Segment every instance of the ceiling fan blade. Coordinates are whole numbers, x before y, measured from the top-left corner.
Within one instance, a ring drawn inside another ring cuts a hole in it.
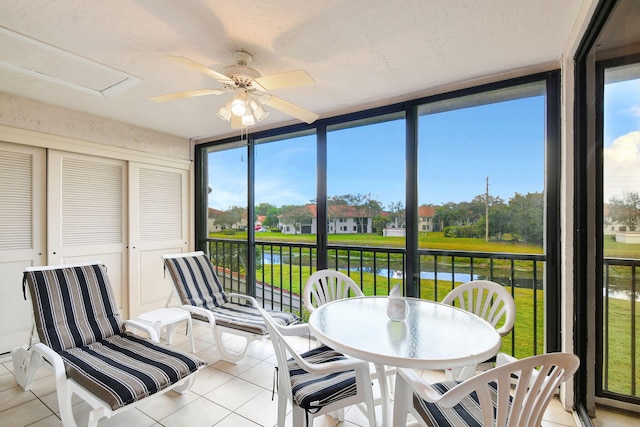
[[[318,115],[303,108],[277,97],[270,95],[265,95],[260,97],[261,102],[265,104],[310,124],[319,118]]]
[[[219,95],[225,92],[219,89],[204,89],[202,90],[197,90],[180,92],[162,95],[150,97],[150,99],[154,101],[160,103],[180,99],[196,97],[200,96],[213,95]]]
[[[253,80],[252,85],[256,84],[260,87],[255,88],[264,91],[270,91],[275,89],[313,85],[317,84],[309,74],[302,70],[295,70],[293,71],[286,72],[265,76],[259,77]]]
[[[233,80],[221,73],[215,71],[199,63],[185,57],[168,55],[167,58],[187,66],[203,73],[210,76],[224,84],[233,85],[236,83]]]

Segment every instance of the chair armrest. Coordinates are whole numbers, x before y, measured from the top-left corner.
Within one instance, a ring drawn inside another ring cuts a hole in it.
[[[409,388],[416,392],[421,398],[431,403],[437,403],[441,399],[442,395],[434,389],[419,376],[414,370],[403,368],[398,368],[397,375],[400,375],[409,386]]]
[[[159,343],[159,337],[157,333],[151,326],[134,319],[124,320],[124,325],[127,329],[129,328],[137,330],[141,330],[147,333],[152,341]]]
[[[56,383],[57,393],[63,393],[67,388],[67,382],[66,371],[62,357],[43,343],[37,343],[32,346],[33,352],[42,356],[43,361],[50,365],[53,370],[54,376]]]
[[[324,363],[314,364],[309,363],[303,359],[296,352],[290,352],[298,364],[305,370],[312,373],[320,375],[324,375],[332,373],[353,370],[364,369],[368,374],[369,370],[369,363],[362,360],[352,358]]]
[[[247,301],[251,303],[251,305],[256,306],[258,306],[257,300],[253,297],[248,295],[236,293],[226,293],[227,298],[235,298],[243,301]]]
[[[309,327],[307,323],[296,323],[296,324],[285,326],[278,325],[278,329],[282,334],[284,336],[303,336],[310,335],[310,331]]]
[[[179,308],[187,311],[194,314],[202,316],[207,318],[209,322],[212,326],[215,326],[216,322],[215,321],[215,316],[214,316],[212,311],[203,308],[190,305],[183,305],[179,307]]]
[[[495,365],[496,367],[504,365],[519,360],[512,356],[502,352],[501,352],[496,355],[496,361]]]

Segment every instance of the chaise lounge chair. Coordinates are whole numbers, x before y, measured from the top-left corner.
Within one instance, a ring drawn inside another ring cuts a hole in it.
[[[250,344],[253,340],[260,339],[268,335],[268,330],[260,312],[252,303],[253,298],[238,293],[225,293],[216,273],[213,265],[206,254],[202,251],[168,255],[163,255],[165,270],[169,272],[183,308],[191,312],[194,324],[203,323],[212,328],[213,338],[218,350],[226,362],[237,363],[243,359]],[[278,324],[285,326],[298,322],[298,318],[295,314],[279,311],[268,311]],[[244,337],[245,345],[238,352],[224,346],[223,337],[224,333]],[[173,289],[167,304],[168,306],[173,296]],[[247,303],[231,301],[233,298]]]
[[[112,417],[170,389],[183,394],[192,385],[198,370],[205,366],[205,362],[194,356],[159,345],[157,333],[151,328],[136,321],[122,321],[104,265],[99,262],[56,266],[27,268],[24,273],[23,288],[28,284],[34,313],[34,319],[40,342],[16,348],[12,352],[15,373],[19,384],[26,390],[30,389],[37,369],[43,365],[53,369],[62,423],[66,427],[76,427],[72,406],[72,398],[75,393],[93,408],[89,416],[88,426],[96,426],[101,417]],[[145,339],[126,331],[125,327],[145,331],[152,339]]]

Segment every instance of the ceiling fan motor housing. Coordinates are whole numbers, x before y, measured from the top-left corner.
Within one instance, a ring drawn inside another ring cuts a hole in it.
[[[251,82],[262,75],[256,70],[247,66],[252,62],[253,58],[251,54],[241,50],[234,53],[234,58],[236,65],[227,66],[221,70],[221,73],[225,75],[234,81],[236,87],[243,87],[251,90]]]
[[[221,73],[230,78],[234,81],[237,87],[250,87],[252,81],[256,78],[261,77],[261,74],[256,70],[250,67],[239,65],[231,65],[233,66],[228,66],[222,69]]]

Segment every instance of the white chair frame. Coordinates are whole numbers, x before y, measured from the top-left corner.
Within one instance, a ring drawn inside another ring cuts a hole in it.
[[[411,413],[421,426],[428,426],[413,404],[413,394],[442,408],[451,408],[473,392],[477,393],[481,408],[482,418],[480,424],[487,427],[539,427],[546,409],[557,388],[577,371],[580,361],[576,355],[565,353],[549,353],[514,361],[481,373],[456,385],[443,394],[439,393],[413,370],[399,369],[396,384],[393,421],[393,427],[406,426],[407,413]],[[497,385],[497,392],[492,399],[493,393],[487,385],[492,382]],[[517,378],[513,392],[512,387],[513,378]]]
[[[205,322],[197,318],[192,318],[193,325],[202,325],[211,329],[216,347],[224,360],[231,363],[236,364],[244,358],[248,350],[251,343],[255,341],[261,341],[267,338],[268,334],[259,334],[218,324],[212,311],[204,308],[190,305],[178,305],[177,307],[208,319]],[[227,334],[243,338],[245,341],[240,350],[235,351],[224,345],[224,334]],[[243,294],[228,292],[224,292],[228,299],[236,299],[236,302],[245,302],[258,307],[257,301],[252,297]],[[163,262],[169,259],[182,258],[205,255],[203,251],[163,255]],[[172,306],[172,302],[178,285],[174,282],[169,296],[166,303],[166,307]]]
[[[328,302],[349,297],[350,296],[364,296],[362,291],[355,281],[345,274],[336,270],[323,269],[315,272],[306,281],[303,291],[303,300],[305,309],[311,313],[320,306]]]
[[[485,320],[495,327],[504,319],[502,325],[495,330],[503,337],[512,331],[515,321],[515,303],[513,298],[505,287],[492,281],[484,280],[475,280],[463,284],[450,291],[441,302],[452,306],[456,304],[461,308],[477,315]],[[494,362],[485,362],[473,367],[451,369],[446,371],[447,379],[463,380],[475,375],[476,371],[494,368]]]
[[[267,325],[277,358],[278,366],[278,427],[284,427],[288,401],[292,406],[292,426],[305,426],[305,415],[308,415],[309,427],[313,425],[314,417],[331,413],[337,413],[337,419],[344,422],[344,408],[355,404],[366,416],[371,426],[375,426],[375,407],[369,371],[369,363],[361,360],[351,358],[319,364],[311,364],[304,360],[285,338],[285,336],[305,336],[309,334],[308,324],[298,324],[285,327],[274,322],[266,311],[259,307]],[[351,370],[355,370],[357,391],[355,395],[326,405],[316,412],[305,414],[305,409],[295,404],[293,400],[293,394],[287,368],[288,355],[294,358],[300,367],[313,374],[324,375]]]
[[[305,309],[311,313],[319,307],[329,302],[350,297],[360,297],[364,296],[362,289],[358,286],[356,282],[347,275],[337,270],[323,269],[315,272],[306,281],[303,291],[303,302]],[[393,390],[393,377],[396,372],[396,368],[394,367],[376,365],[370,372],[371,379],[376,379],[387,381],[387,390]],[[378,398],[375,403],[380,403]]]
[[[36,374],[39,368],[44,367],[52,371],[55,380],[57,399],[59,407],[61,420],[64,427],[77,427],[73,413],[72,404],[74,394],[89,404],[92,408],[89,414],[88,427],[97,427],[99,419],[104,417],[109,418],[148,402],[152,399],[169,391],[174,391],[183,395],[194,383],[197,372],[148,397],[129,404],[114,411],[109,404],[97,397],[90,391],[67,376],[63,359],[52,349],[43,343],[37,342],[31,346],[25,345],[12,349],[11,353],[15,376],[19,385],[27,392],[31,389]],[[124,328],[145,332],[153,342],[159,343],[159,336],[153,328],[135,320],[124,320]],[[25,271],[56,269],[62,267],[84,266],[99,263],[95,262],[81,263],[42,267],[27,267]]]

